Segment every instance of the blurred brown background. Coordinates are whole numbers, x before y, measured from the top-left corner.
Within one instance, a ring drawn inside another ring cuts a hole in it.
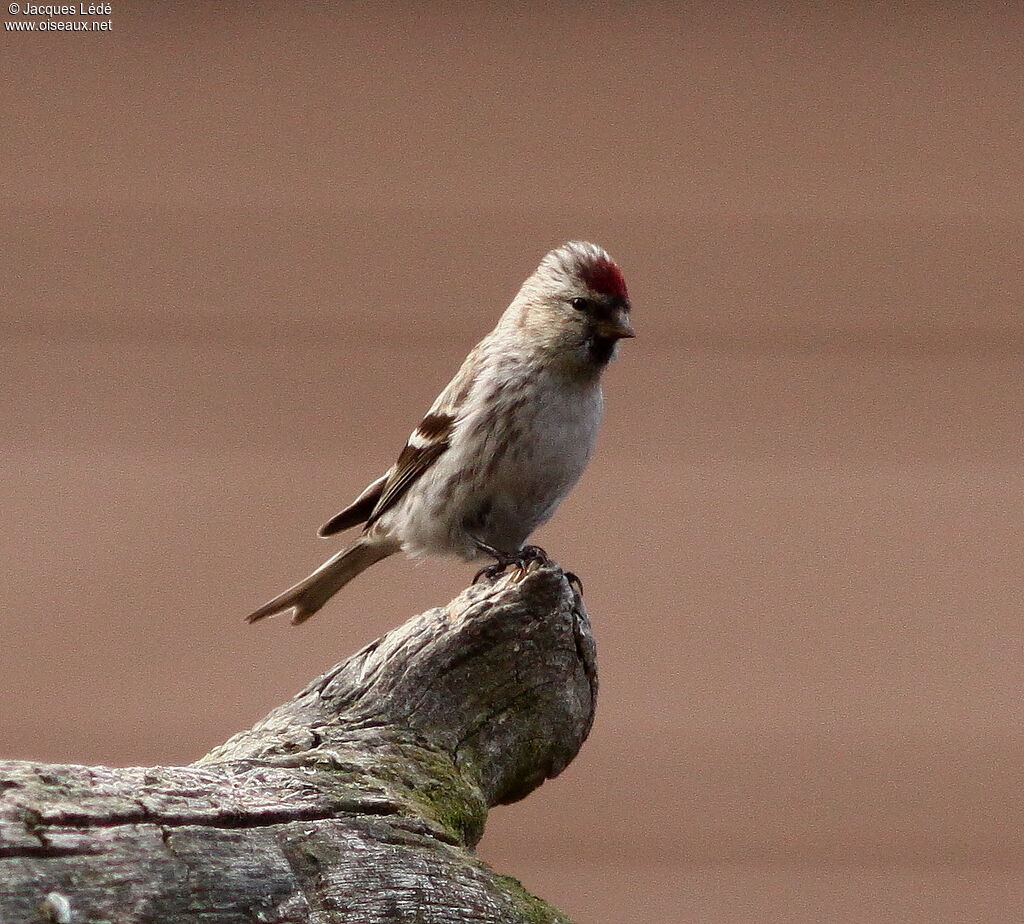
[[[594,734],[573,766],[521,804],[493,812],[481,854],[583,922],[1008,921],[1024,918],[1022,672],[1024,315],[1021,304],[1023,15],[1020,4],[569,5],[309,4],[116,3],[111,34],[0,34],[3,87],[1,478],[4,486],[0,755],[116,765],[187,762],[265,713],[315,674],[419,609],[448,600],[471,576],[468,565],[390,560],[362,578],[307,627],[243,624],[242,617],[333,550],[313,530],[388,465],[422,412],[548,248],[572,237],[602,242],[627,271],[639,333],[607,376],[607,421],[590,471],[538,540],[584,579],[600,651],[602,695]]]

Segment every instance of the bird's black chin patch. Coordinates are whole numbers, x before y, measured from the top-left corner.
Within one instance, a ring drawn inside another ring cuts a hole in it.
[[[596,334],[589,338],[588,345],[588,350],[591,360],[600,365],[605,365],[609,363],[614,356],[617,342],[617,338],[601,336]]]

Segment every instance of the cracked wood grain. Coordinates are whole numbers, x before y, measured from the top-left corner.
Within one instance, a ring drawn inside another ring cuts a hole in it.
[[[536,922],[568,920],[511,879],[497,874],[473,854],[491,806],[521,799],[572,761],[592,727],[596,693],[595,649],[584,605],[557,566],[549,565],[469,588],[446,606],[422,613],[331,669],[255,725],[188,767],[115,768],[0,761],[0,922],[32,922],[200,922],[222,924],[248,922]]]

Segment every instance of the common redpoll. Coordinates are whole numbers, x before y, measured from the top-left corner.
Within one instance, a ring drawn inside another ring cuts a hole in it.
[[[337,591],[369,566],[401,550],[410,555],[447,555],[469,560],[492,556],[498,569],[543,553],[534,547],[522,547],[529,535],[550,517],[581,474],[592,452],[602,408],[601,373],[615,354],[618,340],[635,336],[629,320],[630,304],[621,270],[603,249],[591,243],[570,242],[548,253],[524,284],[495,327],[473,350],[410,437],[394,465],[318,531],[327,537],[363,523],[362,536],[348,549],[332,557],[309,576],[249,615],[249,622],[291,611],[293,624],[301,623],[318,611]]]

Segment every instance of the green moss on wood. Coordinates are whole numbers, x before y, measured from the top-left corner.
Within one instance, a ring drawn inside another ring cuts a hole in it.
[[[517,879],[494,873],[494,885],[505,893],[516,907],[522,917],[523,924],[571,924],[571,920],[548,903],[527,891]]]

